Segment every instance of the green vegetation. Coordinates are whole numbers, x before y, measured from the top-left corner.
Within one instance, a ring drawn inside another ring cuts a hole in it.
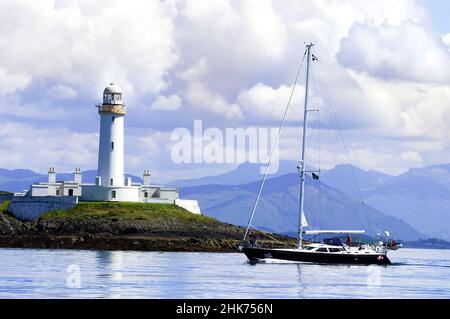
[[[71,209],[51,212],[43,215],[39,220],[30,222],[23,222],[7,214],[0,214],[0,247],[79,249],[115,250],[168,251],[234,252],[238,243],[242,240],[244,229],[239,227],[224,223],[209,217],[193,214],[184,209],[174,205],[162,204],[103,202],[81,202]],[[261,233],[259,243],[266,243],[274,247],[278,247],[280,241],[295,241],[280,236],[272,235],[278,239],[276,243],[271,236],[265,236]],[[0,212],[7,212],[7,203],[2,203],[0,207]]]
[[[11,195],[12,193],[11,192],[3,191],[0,190],[0,195]]]
[[[10,204],[10,201],[5,201],[1,203],[0,204],[0,213],[3,214],[7,213],[9,204]]]
[[[83,220],[113,218],[117,220],[141,220],[170,219],[176,219],[182,222],[200,222],[210,224],[214,223],[218,224],[218,221],[209,217],[199,215],[195,215],[178,206],[166,204],[140,203],[86,202],[81,202],[72,209],[63,211],[56,211],[50,212],[42,216],[41,220],[56,218],[63,218],[67,217],[78,220],[83,221]]]

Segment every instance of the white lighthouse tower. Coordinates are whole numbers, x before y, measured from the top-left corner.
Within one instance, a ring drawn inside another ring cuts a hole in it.
[[[122,90],[115,83],[112,83],[104,89],[103,96],[103,103],[98,107],[100,118],[100,131],[98,161],[98,176],[100,179],[97,183],[102,186],[124,186],[125,182],[124,175],[124,119],[126,112],[126,108],[122,101]]]
[[[35,183],[27,190],[22,193],[17,193],[16,197],[33,196],[37,202],[42,196],[41,202],[42,212],[58,208],[64,209],[71,205],[75,205],[78,200],[103,202],[104,201],[172,204],[182,207],[195,214],[201,214],[200,208],[196,200],[190,200],[180,199],[178,188],[152,184],[150,170],[144,170],[142,183],[133,183],[131,177],[125,179],[124,168],[124,120],[126,109],[122,99],[122,90],[113,82],[103,90],[103,102],[97,106],[100,119],[100,128],[98,162],[98,169],[95,183],[83,182],[81,168],[75,168],[74,181],[56,181],[56,173],[55,168],[51,167],[48,173],[48,182]],[[29,206],[29,199],[25,199],[26,204],[23,209],[27,215],[30,211]]]

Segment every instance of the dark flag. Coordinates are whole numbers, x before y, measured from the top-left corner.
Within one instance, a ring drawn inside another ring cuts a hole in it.
[[[312,176],[313,180],[319,180],[319,175],[318,175],[314,173],[312,173]]]

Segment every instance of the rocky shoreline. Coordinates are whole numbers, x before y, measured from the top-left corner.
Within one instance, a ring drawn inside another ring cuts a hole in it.
[[[31,235],[22,235],[18,236],[0,236],[0,248],[22,248],[45,249],[69,249],[92,250],[106,250],[111,251],[116,250],[127,251],[125,250],[138,251],[161,251],[184,252],[237,252],[236,246],[239,242],[238,240],[218,239],[209,239],[203,240],[192,237],[173,238],[128,236],[106,237],[97,236],[87,237],[82,237],[74,235],[61,236]]]
[[[143,211],[142,207],[148,210],[148,206],[139,206],[100,204],[94,207],[81,204],[74,211],[62,213],[58,212],[47,214],[35,222],[21,221],[8,214],[5,206],[0,214],[0,247],[5,248],[71,249],[98,250],[168,251],[181,252],[237,252],[236,246],[241,242],[244,232],[243,228],[220,222],[209,217],[192,215],[179,208],[169,212],[160,212],[157,205],[150,211]],[[283,246],[287,243],[293,243],[291,238],[281,236],[259,233],[259,240],[265,244],[275,247]]]

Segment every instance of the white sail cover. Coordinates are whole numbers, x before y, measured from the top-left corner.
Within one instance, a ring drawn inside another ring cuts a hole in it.
[[[308,223],[305,215],[303,211],[302,210],[301,217],[301,223],[302,227],[307,227],[308,225]]]

